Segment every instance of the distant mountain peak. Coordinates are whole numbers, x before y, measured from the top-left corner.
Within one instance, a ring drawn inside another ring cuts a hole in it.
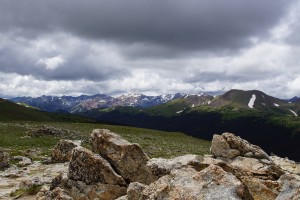
[[[16,97],[9,100],[18,103],[24,103],[43,110],[51,112],[58,111],[65,111],[73,113],[76,112],[82,112],[93,109],[98,108],[106,108],[118,106],[148,107],[162,104],[174,99],[182,97],[184,95],[181,93],[167,95],[153,96],[149,96],[139,93],[131,93],[129,94],[125,94],[115,98],[104,94],[86,95],[81,95],[76,97],[68,96],[59,96],[61,97],[53,96],[49,96],[43,95],[39,97],[34,98],[30,97]]]

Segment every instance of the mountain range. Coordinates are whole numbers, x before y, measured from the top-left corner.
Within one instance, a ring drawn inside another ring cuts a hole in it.
[[[155,96],[148,96],[141,94],[129,94],[120,96],[116,98],[103,94],[98,94],[89,96],[87,95],[82,95],[77,97],[67,96],[60,96],[62,97],[54,96],[42,96],[34,98],[35,97],[17,97],[9,99],[11,102],[26,104],[44,111],[53,112],[67,112],[72,113],[83,112],[97,108],[106,108],[120,106],[124,106],[141,107],[143,108],[150,107],[166,103],[167,102],[184,96],[186,94],[178,93],[174,94]]]
[[[142,108],[155,108],[157,106],[166,104],[171,102],[182,101],[185,106],[183,109],[199,107],[211,107],[209,108],[231,107],[237,110],[244,108],[252,109],[280,114],[289,114],[298,115],[300,103],[300,99],[296,96],[290,99],[284,100],[270,96],[260,91],[256,90],[245,91],[239,90],[231,90],[219,96],[199,94],[188,94],[180,93],[155,96],[149,96],[141,94],[129,94],[120,96],[116,98],[105,94],[87,95],[82,95],[77,97],[67,96],[42,96],[34,98],[35,97],[17,97],[9,99],[10,101],[24,105],[27,105],[44,111],[53,112],[81,113],[96,109],[103,109],[128,106]],[[177,114],[183,112],[183,110],[177,110]],[[158,110],[161,107],[157,107]],[[251,104],[250,100],[253,101]]]
[[[287,156],[295,160],[300,160],[300,155],[295,151],[300,145],[300,102],[299,98],[284,100],[268,95],[258,90],[242,91],[244,90],[231,90],[221,95],[216,96],[201,94],[178,94],[162,96],[148,96],[140,94],[136,94],[124,95],[116,98],[101,94],[102,95],[71,97],[66,96],[60,97],[43,96],[38,98],[24,97],[19,97],[10,100],[19,104],[53,112],[66,112],[83,116],[105,122],[166,131],[177,131],[185,133],[191,136],[208,140],[212,139],[213,134],[227,132],[237,133],[242,137],[253,143],[263,147],[269,153],[273,152],[278,155]]]
[[[49,121],[66,122],[96,122],[96,120],[82,117],[80,116],[74,115],[67,113],[58,113],[42,111],[22,103],[17,104],[7,100],[3,99],[0,98],[0,120],[1,122],[6,121],[38,121],[45,122]]]

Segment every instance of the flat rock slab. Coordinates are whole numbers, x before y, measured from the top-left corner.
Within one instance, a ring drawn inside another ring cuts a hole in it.
[[[202,156],[196,155],[183,155],[185,156],[181,156],[170,159],[158,158],[154,158],[149,160],[147,164],[147,166],[155,176],[161,177],[168,174],[174,169],[179,169],[185,167],[192,167],[199,170],[204,168],[207,166],[203,164],[202,165],[203,158]]]

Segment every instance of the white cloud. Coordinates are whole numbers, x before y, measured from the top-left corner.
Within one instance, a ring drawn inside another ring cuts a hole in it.
[[[66,62],[61,55],[59,55],[54,57],[48,58],[41,58],[35,63],[38,65],[43,65],[47,68],[46,69],[50,70],[54,70],[58,68],[58,67],[62,65]]]

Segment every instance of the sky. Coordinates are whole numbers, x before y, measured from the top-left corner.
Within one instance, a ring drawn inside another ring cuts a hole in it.
[[[55,95],[57,96],[66,95],[96,94],[101,93],[115,96],[127,93],[142,93],[150,95],[169,94],[180,92],[187,93],[220,93],[233,89],[241,89],[246,90],[257,89],[275,97],[286,98],[300,95],[300,0],[289,1],[283,0],[253,0],[249,1],[233,0],[96,0],[0,0],[0,97]]]

